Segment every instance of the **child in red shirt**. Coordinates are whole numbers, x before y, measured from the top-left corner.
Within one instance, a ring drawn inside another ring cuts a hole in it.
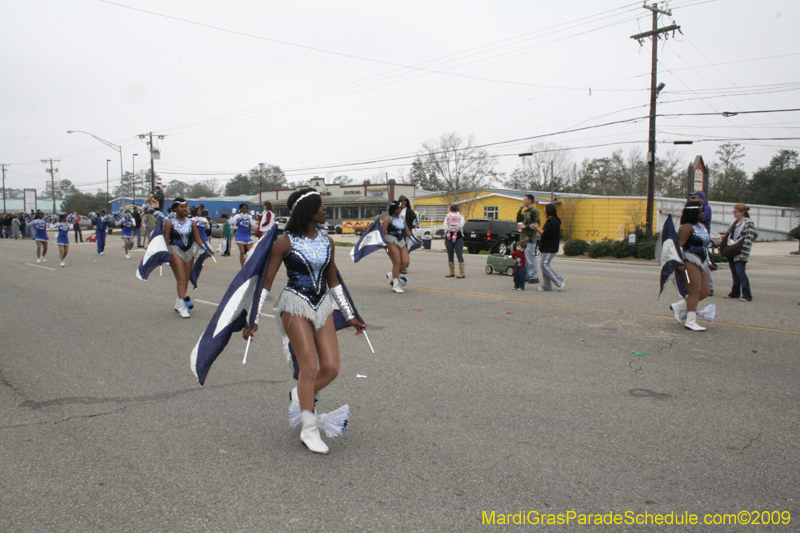
[[[514,288],[517,290],[524,290],[527,276],[525,253],[525,249],[528,244],[524,241],[520,241],[515,246],[515,250],[510,254],[514,259]]]

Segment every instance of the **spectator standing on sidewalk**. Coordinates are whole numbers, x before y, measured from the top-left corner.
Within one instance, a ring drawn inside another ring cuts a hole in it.
[[[556,206],[552,203],[545,205],[545,212],[546,222],[542,228],[536,222],[533,225],[534,230],[542,236],[541,251],[541,266],[543,278],[543,285],[536,290],[543,291],[552,291],[551,284],[555,284],[559,291],[563,290],[565,283],[565,278],[559,275],[552,269],[551,264],[552,259],[559,252],[561,221],[557,215]]]
[[[154,199],[157,204],[157,210],[163,212],[164,206],[164,194],[162,191],[160,186],[156,186],[153,196]]]
[[[17,240],[21,239],[21,223],[20,219],[23,217],[19,216],[13,216],[11,221],[12,235],[13,239]]]
[[[222,214],[223,226],[223,230],[222,237],[225,243],[224,249],[223,256],[230,256],[231,242],[233,235],[230,224],[227,214]]]
[[[155,207],[152,205],[147,205],[145,208],[145,213],[142,219],[143,226],[145,230],[144,239],[145,237],[145,247],[150,241],[150,237],[155,228],[157,221],[154,215]]]
[[[77,213],[73,211],[74,222],[73,226],[74,232],[74,238],[75,242],[83,242],[81,226],[80,227],[81,217]]]
[[[729,231],[724,237],[736,241],[742,240],[742,247],[741,252],[730,260],[730,268],[733,280],[733,285],[731,291],[726,297],[746,302],[752,301],[752,294],[748,277],[746,271],[747,264],[755,236],[754,229],[754,224],[749,216],[749,207],[742,203],[737,203],[732,210],[735,220]]]
[[[539,239],[539,234],[533,227],[534,224],[539,225],[541,221],[540,214],[534,205],[535,199],[532,194],[525,194],[517,216],[518,227],[521,233],[521,239],[526,241],[527,245],[525,250],[528,280],[527,278],[527,283],[539,283],[539,276],[536,258],[536,252]]]
[[[134,231],[134,235],[136,239],[136,244],[137,248],[144,248],[141,241],[142,237],[142,217],[139,210],[139,206],[134,206],[133,210],[132,217],[135,222]]]

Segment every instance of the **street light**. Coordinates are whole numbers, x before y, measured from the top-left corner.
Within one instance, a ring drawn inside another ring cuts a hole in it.
[[[122,151],[121,146],[115,144],[105,140],[95,135],[85,131],[77,130],[67,130],[67,134],[78,133],[82,133],[90,136],[107,146],[119,152],[120,162],[120,177],[122,180],[123,174],[124,176]],[[108,185],[107,188],[108,191]]]
[[[108,166],[111,161],[110,159],[107,159],[107,202],[106,213],[109,214],[110,212],[109,189],[109,166]]]
[[[521,158],[534,155],[533,154],[533,152],[525,152],[527,153],[521,153],[517,155]],[[515,189],[518,189],[517,181],[515,176]],[[523,158],[523,164],[525,160]]]

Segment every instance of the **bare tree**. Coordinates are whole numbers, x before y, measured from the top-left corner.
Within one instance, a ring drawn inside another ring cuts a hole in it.
[[[569,150],[563,148],[555,143],[538,142],[530,146],[528,150],[533,155],[522,157],[518,176],[527,178],[524,186],[530,190],[551,190],[551,184],[554,191],[562,190],[572,170],[573,166]]]
[[[444,195],[444,198],[449,206],[450,204],[457,203],[461,214],[466,221],[472,218],[482,218],[483,214],[479,217],[476,217],[473,213],[476,203],[474,201],[483,192],[477,188],[472,190],[464,191],[457,191]]]
[[[558,211],[562,224],[561,223],[562,238],[566,240],[573,239],[572,235],[575,228],[578,209],[578,206],[582,200],[578,195],[577,197],[561,198],[560,199],[561,204]]]
[[[489,154],[485,149],[476,147],[474,136],[470,135],[466,140],[454,133],[445,133],[437,141],[429,140],[423,143],[420,155],[427,170],[436,176],[440,189],[447,192],[454,192],[474,189],[489,185],[496,179],[496,174],[493,169],[497,163],[496,157]]]

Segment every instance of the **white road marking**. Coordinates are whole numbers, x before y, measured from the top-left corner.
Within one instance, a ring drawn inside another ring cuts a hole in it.
[[[33,267],[47,269],[47,270],[56,271],[56,269],[42,266],[34,264],[25,263],[25,265]]]

